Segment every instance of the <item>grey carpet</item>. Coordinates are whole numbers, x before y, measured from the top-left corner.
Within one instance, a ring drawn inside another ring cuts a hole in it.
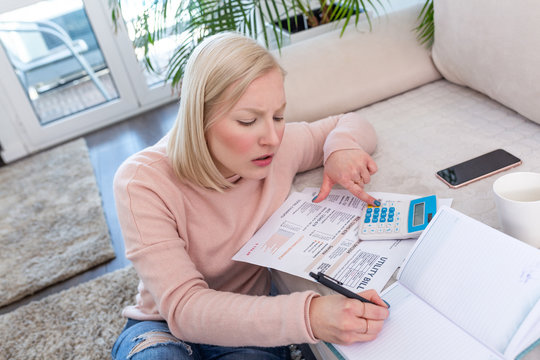
[[[110,359],[110,349],[126,322],[120,313],[127,304],[134,304],[138,281],[134,269],[129,266],[56,294],[51,295],[39,301],[30,303],[0,317],[0,360],[35,359],[62,359],[93,360]]]
[[[101,205],[100,197],[84,139],[79,139],[0,168],[0,307],[33,293],[43,288],[82,272],[115,257]]]
[[[125,306],[134,304],[139,279],[131,265],[59,293],[51,295],[39,301],[32,302],[0,317],[0,360],[39,359],[48,360],[53,359],[94,360],[111,359],[110,352],[114,343],[126,323],[120,313]],[[292,360],[303,360],[314,359],[307,345],[290,345]],[[309,356],[304,356],[305,350]]]

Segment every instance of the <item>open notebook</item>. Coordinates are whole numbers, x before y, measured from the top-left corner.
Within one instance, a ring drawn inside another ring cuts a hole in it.
[[[337,356],[349,359],[453,359],[519,359],[540,343],[540,250],[519,241],[447,207],[442,207],[423,233],[406,259],[398,276],[398,281],[382,293],[383,298],[391,304],[390,315],[377,339],[371,342],[357,343],[349,346],[329,345]]]

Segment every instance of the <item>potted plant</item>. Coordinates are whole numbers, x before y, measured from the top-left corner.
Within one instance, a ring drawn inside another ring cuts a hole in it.
[[[292,13],[292,16],[286,17],[284,16],[280,19],[267,25],[270,29],[269,33],[273,40],[271,46],[279,48],[292,42],[312,37],[337,28],[342,25],[341,20],[347,21],[348,17],[343,17],[343,14],[347,14],[351,9],[350,18],[355,18],[355,23],[358,23],[359,15],[365,12],[363,7],[353,8],[348,8],[351,4],[328,3],[320,0],[316,7],[310,8],[299,6],[301,13]],[[274,27],[279,28],[279,44],[272,36]],[[365,13],[365,19],[370,23],[369,13]],[[344,31],[347,25],[342,26],[342,32]],[[278,20],[282,24],[277,24]]]
[[[304,16],[309,27],[313,27],[333,21],[342,20],[341,35],[353,18],[356,25],[362,16],[365,16],[371,29],[371,21],[368,8],[378,13],[378,7],[382,7],[380,0],[320,0],[316,1],[304,0],[163,0],[159,1],[151,1],[139,15],[132,21],[135,31],[134,47],[144,49],[144,62],[149,71],[155,71],[149,52],[152,45],[161,39],[172,35],[182,35],[178,45],[168,64],[166,71],[166,80],[170,80],[174,88],[179,86],[186,62],[194,47],[206,37],[225,31],[237,31],[254,38],[261,39],[267,47],[273,40],[279,49],[284,45],[284,34],[301,30],[300,22]],[[121,20],[121,7],[123,0],[109,0],[112,19],[116,25]],[[422,41],[430,32],[429,19],[422,21],[417,30]],[[427,0],[421,15],[429,13],[433,0]]]

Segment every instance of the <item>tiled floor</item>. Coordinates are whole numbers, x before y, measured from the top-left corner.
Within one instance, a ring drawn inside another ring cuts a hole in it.
[[[34,96],[32,104],[41,124],[46,124],[64,117],[84,110],[103,103],[107,101],[104,96],[98,89],[95,83],[87,76],[43,93]],[[118,98],[118,94],[112,78],[108,71],[104,71],[97,77],[111,100]]]
[[[89,76],[84,76],[79,79],[69,82],[64,85],[56,86],[47,91],[39,93],[34,89],[30,89],[29,93],[29,97],[40,122],[43,125],[73,114],[77,113],[112,100],[118,99],[119,93],[113,78],[107,68],[96,73],[96,77],[101,84],[110,99],[106,99],[95,83]],[[162,75],[144,72],[146,83],[155,85],[162,83],[163,79]]]

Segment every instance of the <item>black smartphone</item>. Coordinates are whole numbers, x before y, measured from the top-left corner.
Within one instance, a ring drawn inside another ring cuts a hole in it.
[[[519,165],[523,162],[515,156],[502,149],[498,149],[493,151],[469,160],[436,172],[436,176],[452,188],[458,188],[473,182]]]

